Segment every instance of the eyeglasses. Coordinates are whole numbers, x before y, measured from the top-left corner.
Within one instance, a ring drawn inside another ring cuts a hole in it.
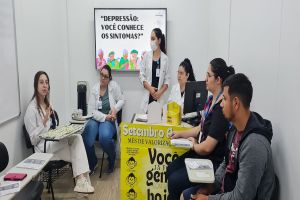
[[[206,74],[206,77],[210,77],[208,78],[215,76],[214,74],[210,74],[208,71]]]
[[[109,76],[102,73],[100,73],[100,77],[103,79],[109,79]]]

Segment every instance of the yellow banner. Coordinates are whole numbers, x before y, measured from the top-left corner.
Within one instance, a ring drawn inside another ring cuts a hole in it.
[[[188,129],[183,127],[173,126],[151,125],[143,124],[122,123],[120,127],[121,139],[121,176],[120,180],[121,188],[121,200],[167,200],[168,193],[167,189],[166,170],[167,165],[175,159],[187,151],[187,149],[177,148],[170,145],[170,140],[167,134],[171,134],[174,131]]]

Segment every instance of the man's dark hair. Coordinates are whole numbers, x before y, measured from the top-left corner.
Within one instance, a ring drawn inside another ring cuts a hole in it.
[[[247,108],[251,107],[250,106],[250,103],[252,99],[253,91],[252,85],[250,81],[247,76],[241,73],[237,73],[228,77],[223,83],[223,88],[227,86],[228,86],[228,92],[231,98],[235,96],[239,97],[243,105]]]

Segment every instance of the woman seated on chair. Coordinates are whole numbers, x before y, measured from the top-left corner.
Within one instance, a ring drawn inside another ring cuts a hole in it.
[[[100,70],[100,80],[92,89],[90,98],[89,103],[89,111],[92,115],[92,117],[87,123],[84,131],[82,135],[88,157],[89,165],[92,174],[94,172],[97,166],[97,158],[95,153],[94,144],[96,139],[98,139],[102,147],[104,152],[108,155],[109,166],[108,167],[107,173],[112,173],[114,168],[116,155],[115,148],[115,143],[114,141],[117,135],[117,131],[115,122],[116,120],[117,112],[120,111],[124,104],[125,103],[123,94],[119,86],[116,82],[112,80],[111,69],[108,65],[104,65]]]
[[[178,68],[177,75],[177,77],[178,83],[172,86],[171,92],[169,96],[168,102],[175,102],[182,107],[181,108],[181,109],[183,112],[185,88],[187,82],[190,81],[195,81],[195,78],[191,62],[190,61],[188,58],[185,58],[180,64]]]
[[[34,81],[34,94],[30,103],[27,108],[24,119],[25,127],[29,134],[31,142],[36,152],[43,152],[44,146],[44,140],[40,139],[39,135],[48,131],[55,122],[51,119],[54,112],[52,107],[49,102],[50,84],[49,78],[46,72],[40,71],[35,74]],[[73,175],[76,179],[76,185],[73,191],[80,193],[93,193],[95,188],[91,185],[89,175],[89,169],[87,157],[82,138],[80,135],[77,134],[73,136],[56,142],[49,141],[47,143],[46,150],[47,153],[53,153],[54,157],[51,159],[58,160],[62,160],[67,161],[72,163]]]
[[[168,195],[168,200],[179,199],[181,194],[186,189],[196,185],[189,181],[184,161],[185,158],[203,158],[210,159],[214,165],[214,169],[217,169],[220,164],[223,160],[226,146],[225,135],[229,128],[229,122],[225,118],[222,112],[222,109],[220,105],[222,97],[222,83],[229,75],[234,74],[234,67],[228,66],[224,60],[220,58],[216,58],[211,61],[206,74],[206,86],[208,91],[213,94],[206,101],[203,114],[200,125],[188,130],[173,132],[171,139],[180,138],[186,138],[192,141],[193,145],[190,151],[187,152],[172,162],[168,165],[166,174],[167,174],[169,197]],[[189,193],[192,191],[188,190],[183,193],[187,196],[185,193]]]

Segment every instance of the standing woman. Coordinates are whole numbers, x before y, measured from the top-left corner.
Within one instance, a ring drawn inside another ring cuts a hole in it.
[[[164,94],[167,89],[170,82],[170,74],[168,66],[168,58],[166,54],[165,45],[165,37],[160,28],[154,28],[151,33],[151,43],[150,43],[152,51],[146,53],[141,65],[139,78],[144,88],[145,88],[141,105],[141,110],[146,113],[147,111],[148,104],[153,101],[157,101],[163,104],[164,102]]]
[[[106,172],[108,173],[112,173],[114,168],[116,155],[115,148],[115,144],[114,140],[116,137],[117,132],[116,125],[115,121],[116,121],[117,114],[122,108],[125,102],[124,97],[121,90],[119,86],[116,82],[112,80],[111,68],[107,65],[104,65],[100,71],[100,80],[92,89],[90,98],[89,103],[89,113],[92,113],[92,118],[87,123],[84,131],[82,135],[88,157],[89,165],[92,174],[94,172],[97,166],[97,158],[95,153],[94,144],[97,137],[102,147],[104,152],[108,155],[109,166]]]
[[[53,111],[52,107],[49,101],[50,85],[49,78],[46,72],[40,71],[35,74],[34,81],[34,94],[30,103],[27,108],[24,119],[25,127],[29,134],[31,142],[36,152],[43,152],[44,140],[40,139],[39,135],[48,131],[53,124],[55,123],[52,119]],[[94,189],[91,185],[89,177],[89,167],[86,153],[81,135],[76,134],[71,137],[66,138],[57,142],[47,142],[46,152],[54,154],[52,160],[64,160],[72,163],[73,175],[76,179],[76,185],[74,189],[75,192],[84,193],[93,193]]]
[[[169,96],[168,102],[175,102],[179,105],[181,106],[181,110],[183,111],[184,101],[185,95],[185,87],[187,82],[190,81],[195,81],[195,78],[191,62],[190,61],[188,58],[185,58],[184,61],[181,62],[178,68],[177,75],[177,77],[178,83],[172,86],[171,92]]]

